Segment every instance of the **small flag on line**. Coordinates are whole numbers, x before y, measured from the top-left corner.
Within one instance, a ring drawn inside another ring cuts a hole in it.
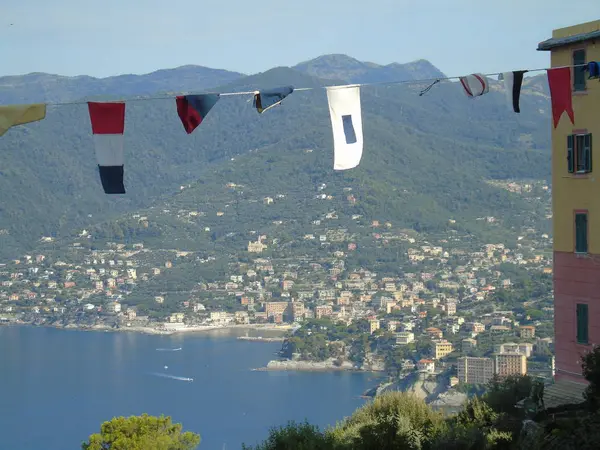
[[[256,92],[254,96],[253,106],[257,109],[258,113],[262,113],[275,106],[279,105],[282,101],[295,90],[292,86],[286,86],[278,88]]]
[[[4,135],[10,127],[42,120],[45,118],[46,112],[46,104],[27,104],[23,105],[16,105],[0,106],[0,136]]]
[[[327,95],[332,126],[334,145],[334,170],[346,170],[358,166],[361,160],[363,149],[363,137],[360,94],[360,86],[350,86],[348,87],[333,87],[327,88]]]
[[[210,110],[213,108],[220,98],[220,94],[203,94],[199,95],[176,96],[177,111],[185,130],[189,134],[193,132],[202,122],[206,117]]]
[[[106,194],[125,194],[124,180],[124,164],[123,137],[125,122],[125,103],[121,102],[108,103],[94,102],[88,102],[88,107],[95,144],[95,150],[101,183]]]

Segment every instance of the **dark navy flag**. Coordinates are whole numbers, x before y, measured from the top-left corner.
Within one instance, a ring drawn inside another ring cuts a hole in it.
[[[294,90],[293,86],[286,86],[282,87],[268,90],[264,90],[259,92],[254,95],[254,99],[253,106],[257,109],[258,113],[262,113],[267,110],[277,105],[279,105],[284,98],[291,94]]]
[[[210,111],[218,101],[221,96],[218,94],[203,94],[199,95],[176,96],[177,111],[180,118],[185,129],[188,134],[192,133],[202,122]]]

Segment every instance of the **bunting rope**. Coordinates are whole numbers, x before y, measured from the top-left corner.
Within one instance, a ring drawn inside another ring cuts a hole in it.
[[[434,81],[434,82],[430,84],[424,89],[419,92],[419,96],[422,96],[431,90],[435,85],[441,81],[442,80],[438,79]]]
[[[418,95],[422,96],[442,81],[458,80],[469,99],[489,93],[489,77],[496,76],[504,85],[514,112],[520,114],[520,96],[524,73],[546,71],[551,95],[553,120],[555,129],[565,111],[574,124],[571,88],[571,68],[584,67],[590,72],[590,78],[598,78],[600,70],[597,62],[583,64],[486,74],[477,73],[461,76],[341,85],[332,85],[296,88],[287,86],[272,89],[235,92],[188,94],[165,93],[161,95],[139,96],[109,101],[97,101],[83,100],[63,102],[0,106],[0,137],[11,127],[45,119],[47,106],[87,105],[90,119],[100,180],[106,194],[125,194],[123,137],[125,130],[125,117],[126,103],[138,101],[165,100],[176,100],[177,113],[187,134],[191,134],[202,122],[222,96],[254,96],[253,106],[259,114],[279,105],[292,92],[326,89],[333,135],[334,153],[333,170],[347,170],[357,167],[360,163],[363,151],[363,135],[360,87],[404,85],[426,85],[425,89],[421,89]]]
[[[333,88],[365,87],[376,86],[389,86],[406,84],[413,85],[427,83],[437,83],[443,81],[460,80],[461,76],[452,76],[450,77],[441,77],[411,80],[395,81],[389,81],[342,85],[333,85],[314,87],[294,88],[294,92]],[[253,95],[259,92],[259,90],[251,90],[253,91],[231,92],[220,93],[216,92],[184,93],[175,93],[156,96],[125,98],[110,101],[114,102],[129,102],[140,101],[163,100],[172,100],[175,96],[187,95],[217,94],[222,97],[227,96]],[[554,69],[587,67],[587,64],[578,64],[547,68],[526,69],[525,72],[529,73],[545,71]],[[76,100],[78,101],[56,102],[42,102],[49,106],[86,105],[89,100]],[[497,76],[505,72],[482,74],[487,77]],[[10,104],[4,106],[10,106]]]

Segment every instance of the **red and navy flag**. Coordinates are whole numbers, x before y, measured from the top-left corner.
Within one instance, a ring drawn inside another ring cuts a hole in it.
[[[180,118],[185,129],[188,134],[192,133],[202,122],[206,117],[209,112],[219,100],[220,96],[219,94],[203,94],[199,95],[176,96],[177,111]]]

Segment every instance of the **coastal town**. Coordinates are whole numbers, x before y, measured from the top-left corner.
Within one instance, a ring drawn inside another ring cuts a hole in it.
[[[600,237],[595,233],[600,207],[595,192],[593,133],[600,133],[597,110],[600,90],[600,20],[593,20],[599,0],[544,5],[521,1],[518,8],[458,8],[449,2],[430,2],[425,9],[390,1],[363,5],[304,5],[300,9],[185,3],[144,5],[111,5],[93,10],[73,4],[36,5],[36,15],[19,4],[5,8],[6,73],[0,75],[0,192],[0,380],[3,390],[2,448],[57,450],[77,446],[85,450],[113,449],[379,450],[539,450],[600,449]],[[269,32],[251,37],[242,22]],[[498,40],[499,29],[515,31]]]
[[[283,239],[255,232],[245,246],[227,260],[225,272],[211,280],[193,280],[199,268],[219,264],[219,253],[166,249],[154,249],[141,242],[130,243],[106,242],[103,246],[87,244],[92,234],[84,229],[66,246],[58,246],[52,237],[42,237],[39,248],[49,250],[0,263],[0,322],[73,328],[168,333],[229,328],[252,328],[287,332],[281,360],[271,361],[265,370],[365,370],[387,372],[393,381],[418,374],[424,387],[428,380],[441,378],[447,387],[485,384],[494,377],[529,373],[548,378],[552,376],[552,348],[551,237],[527,225],[519,231],[513,249],[502,243],[474,243],[467,234],[454,231],[445,236],[424,236],[410,230],[396,230],[392,223],[355,216],[351,218],[365,230],[362,235],[325,223],[336,216],[332,213],[313,221],[314,231],[297,237],[297,242],[310,244],[314,250],[284,250],[273,254],[272,249],[282,248]],[[351,266],[350,258],[369,249],[392,247],[397,261],[392,268]],[[333,326],[352,331],[346,340],[330,336]],[[532,186],[508,183],[505,188],[517,193],[530,192]],[[175,216],[188,220],[197,215],[181,209]],[[480,219],[491,226],[500,219],[486,216]],[[135,215],[131,218],[143,224],[153,218]],[[178,273],[186,282],[178,283],[169,277]],[[315,336],[322,336],[324,344],[315,344]],[[548,196],[547,187],[540,185],[538,190]],[[357,344],[364,341],[364,348],[357,353]]]

